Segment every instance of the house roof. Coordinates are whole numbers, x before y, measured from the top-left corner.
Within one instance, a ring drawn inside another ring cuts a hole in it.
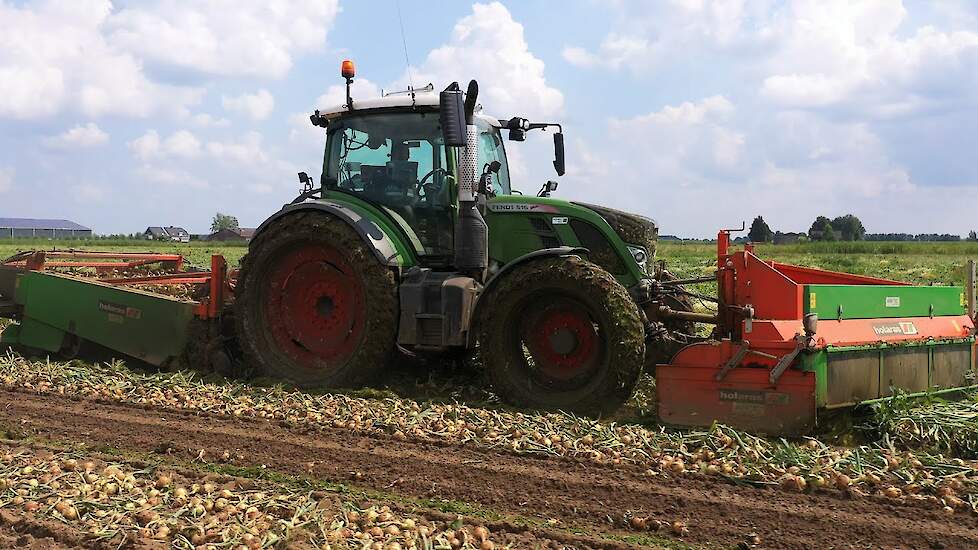
[[[257,230],[254,228],[238,228],[234,229],[226,228],[211,233],[208,237],[208,239],[213,239],[217,240],[231,238],[251,239]]]
[[[157,236],[165,235],[176,236],[189,235],[189,232],[183,228],[172,226],[163,227],[159,226],[149,226],[143,234],[148,233]]]
[[[91,231],[91,229],[69,220],[59,219],[44,219],[22,218],[0,218],[0,227],[4,228],[25,229],[50,229],[73,230],[80,230]]]

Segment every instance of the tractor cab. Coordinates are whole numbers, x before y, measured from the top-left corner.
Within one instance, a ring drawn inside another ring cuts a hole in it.
[[[353,196],[379,208],[392,217],[415,245],[416,253],[428,260],[451,257],[454,250],[453,227],[457,207],[456,160],[454,151],[444,143],[438,115],[438,96],[429,89],[386,95],[377,99],[358,101],[354,110],[342,106],[319,113],[320,120],[328,129],[321,181],[324,193],[337,192]],[[498,164],[498,170],[493,174],[491,195],[507,195],[511,193],[508,163],[498,121],[478,115],[479,141],[479,166]]]
[[[347,95],[344,104],[317,111],[311,116],[311,123],[328,130],[321,180],[321,194],[309,198],[361,201],[387,217],[410,245],[419,263],[428,266],[453,267],[460,203],[471,197],[461,197],[459,185],[461,165],[459,144],[446,143],[441,97],[431,84],[423,88],[383,94],[380,98],[354,99],[349,93],[354,73],[352,63],[344,62],[341,73],[347,80]],[[511,141],[524,141],[529,130],[554,127],[555,167],[559,176],[563,174],[563,137],[560,124],[531,122],[523,118],[496,119],[482,113],[476,104],[471,122],[477,131],[475,164],[479,209],[485,215],[488,200],[514,195],[503,137],[504,129]],[[557,183],[547,181],[540,196],[548,196]]]

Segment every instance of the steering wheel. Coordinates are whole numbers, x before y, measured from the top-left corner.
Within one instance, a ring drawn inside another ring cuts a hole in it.
[[[419,196],[425,185],[425,182],[435,174],[439,172],[446,174],[448,173],[446,169],[439,167],[433,169],[423,176],[419,181],[417,185],[417,192]],[[427,192],[424,194],[427,195]]]

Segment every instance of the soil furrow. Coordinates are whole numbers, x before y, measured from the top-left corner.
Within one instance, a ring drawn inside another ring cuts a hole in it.
[[[647,476],[639,469],[625,466],[612,468],[566,459],[531,457],[510,453],[330,429],[310,433],[270,423],[67,399],[58,397],[7,391],[0,392],[0,422],[8,429],[39,437],[142,452],[173,452],[194,459],[204,449],[204,460],[218,460],[227,450],[236,466],[265,466],[273,470],[421,498],[444,499],[472,504],[505,515],[536,519],[543,523],[556,518],[564,526],[596,534],[627,535],[618,522],[623,514],[633,512],[668,523],[685,520],[691,532],[682,540],[690,544],[728,547],[744,541],[748,533],[758,533],[764,546],[781,548],[916,547],[978,547],[978,518],[966,513],[949,516],[927,505],[891,502],[876,498],[851,499],[833,491],[803,494],[731,485],[691,474],[677,478]]]

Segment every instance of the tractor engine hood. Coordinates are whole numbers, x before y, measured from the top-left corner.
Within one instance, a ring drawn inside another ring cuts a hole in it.
[[[650,218],[606,207],[584,203],[576,202],[574,204],[593,210],[604,219],[625,243],[645,247],[651,261],[655,257],[658,229],[656,222]]]

